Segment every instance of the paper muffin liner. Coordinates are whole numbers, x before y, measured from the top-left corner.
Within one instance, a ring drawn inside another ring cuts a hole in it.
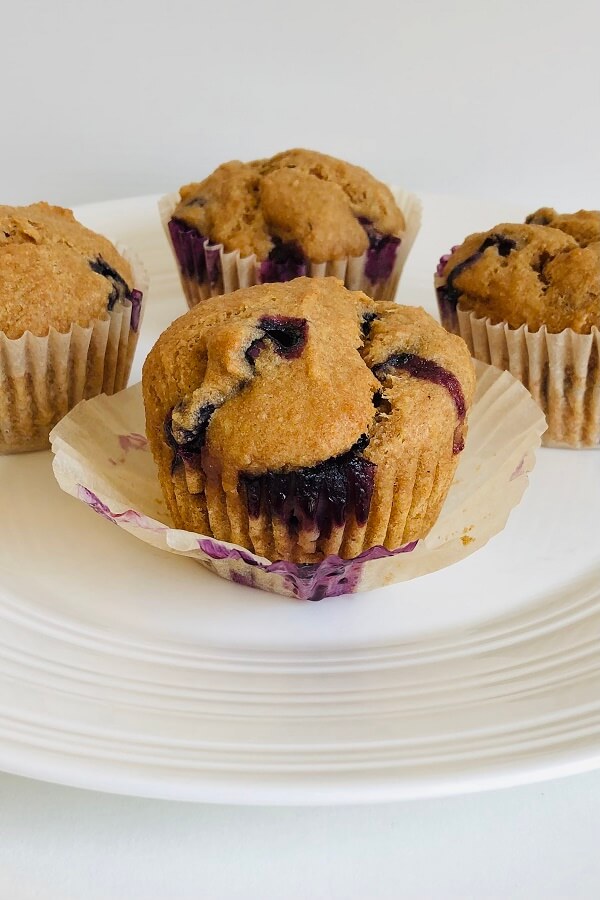
[[[131,300],[117,305],[105,319],[93,320],[87,328],[74,323],[68,333],[62,333],[52,328],[47,336],[40,337],[26,331],[19,339],[10,339],[0,331],[0,454],[39,450],[49,448],[49,432],[63,416],[83,399],[88,399],[101,393],[112,394],[126,387],[138,338],[148,286],[148,279],[141,261],[123,246],[116,244],[116,248],[132,267],[134,285]]]
[[[140,384],[111,397],[101,396],[80,404],[57,425],[51,434],[55,475],[62,489],[89,505],[97,513],[147,543],[171,553],[191,557],[220,576],[231,581],[291,597],[313,600],[377,588],[432,572],[459,561],[481,547],[504,527],[511,510],[519,501],[528,483],[527,473],[533,468],[536,450],[546,425],[543,415],[527,390],[510,373],[476,362],[477,388],[469,419],[469,435],[453,482],[436,524],[425,539],[391,551],[377,545],[347,561],[333,554],[319,563],[303,565],[263,558],[240,546],[172,527],[158,480],[157,471],[144,433],[145,419]]]
[[[242,257],[239,251],[226,252],[222,244],[212,244],[192,228],[170,228],[173,213],[180,200],[180,195],[175,193],[164,196],[159,202],[160,218],[175,259],[185,297],[190,308],[207,298],[221,295],[259,283],[275,280],[261,276],[262,262],[254,255]],[[320,263],[310,261],[299,268],[295,275],[308,275],[312,277],[333,276],[341,279],[349,290],[360,290],[377,300],[394,300],[402,271],[421,225],[422,206],[418,196],[401,189],[392,189],[395,199],[405,218],[405,230],[397,248],[391,274],[382,281],[373,282],[369,277],[369,251],[358,257],[351,257]]]
[[[450,308],[439,288],[446,283],[439,275],[434,278],[441,320],[445,327],[463,338],[476,359],[508,371],[527,388],[546,416],[548,426],[541,442],[546,446],[579,449],[600,449],[600,331],[594,327],[590,334],[578,334],[569,328],[559,333],[549,333],[545,325],[533,333],[525,324],[515,329],[504,322],[494,324],[489,318],[479,317],[473,312],[462,308]],[[441,267],[448,257],[441,257]]]

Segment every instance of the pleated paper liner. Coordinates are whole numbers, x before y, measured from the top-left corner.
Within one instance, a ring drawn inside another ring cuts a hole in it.
[[[51,432],[55,476],[64,490],[139,539],[170,553],[192,557],[220,576],[234,582],[301,599],[315,599],[373,589],[436,571],[471,554],[504,528],[511,509],[518,504],[525,489],[545,425],[544,417],[528,391],[510,373],[476,362],[478,384],[469,419],[469,435],[453,482],[437,522],[425,540],[390,551],[376,546],[348,561],[332,555],[319,564],[301,565],[261,557],[240,546],[171,527],[152,458],[144,433],[144,413],[140,384],[112,397],[101,396],[80,404]]]
[[[261,283],[261,263],[254,255],[243,257],[238,251],[226,252],[223,245],[213,245],[192,230],[185,234],[181,234],[179,251],[185,258],[187,272],[195,272],[193,276],[183,272],[169,229],[169,223],[181,197],[176,193],[163,197],[159,202],[159,211],[164,230],[174,255],[187,303],[190,308],[205,299]],[[334,276],[342,280],[349,290],[360,290],[377,300],[394,300],[400,277],[408,256],[421,225],[422,211],[421,202],[417,196],[405,190],[393,189],[395,199],[404,216],[406,228],[397,251],[391,275],[381,282],[373,283],[367,275],[368,254],[322,263],[309,262],[306,274],[312,277]]]
[[[467,343],[473,356],[477,359],[509,371],[526,386],[546,416],[548,426],[541,442],[546,446],[579,449],[600,449],[600,331],[595,327],[590,334],[578,334],[569,328],[557,334],[549,333],[544,325],[538,332],[531,332],[525,324],[516,330],[505,323],[493,324],[490,319],[478,317],[472,312],[458,307],[455,330]]]
[[[399,460],[387,460],[379,465],[370,507],[358,520],[354,513],[341,522],[331,508],[322,520],[326,534],[322,536],[305,503],[307,497],[290,482],[284,487],[273,487],[269,479],[254,479],[253,498],[254,514],[250,513],[245,489],[229,492],[220,476],[207,477],[204,484],[209,525],[204,524],[223,539],[245,547],[262,558],[295,562],[318,562],[325,556],[355,557],[375,545],[401,546],[426,532],[423,523],[436,519],[454,475],[460,456],[452,454],[452,440],[440,448],[421,446]],[[177,482],[173,500],[183,520],[198,528],[196,483],[197,475],[194,467],[187,468],[185,462],[173,475]],[[288,529],[286,522],[292,510],[302,524],[294,534]],[[348,498],[354,498],[355,486],[352,472],[345,471]],[[349,508],[354,509],[354,501],[349,499]]]
[[[10,339],[0,332],[0,453],[15,453],[49,448],[49,433],[56,423],[83,399],[91,398],[101,393],[112,394],[123,389],[127,384],[138,337],[148,285],[147,275],[139,259],[125,248],[117,244],[117,248],[130,264],[133,272],[133,289],[142,296],[136,295],[133,303],[119,304],[103,319],[95,320],[85,327],[74,324],[68,333],[61,333],[52,328],[46,337],[39,337],[27,332],[17,339]]]

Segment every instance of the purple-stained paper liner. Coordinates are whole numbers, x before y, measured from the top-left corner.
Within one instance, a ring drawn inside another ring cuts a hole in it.
[[[509,374],[477,362],[478,385],[471,413],[468,439],[454,481],[436,525],[423,541],[390,551],[380,547],[371,548],[350,561],[333,556],[318,564],[302,565],[265,559],[242,547],[172,527],[163,501],[153,460],[144,433],[144,414],[140,384],[112,397],[101,396],[81,404],[61,421],[51,434],[55,475],[61,487],[111,522],[145,542],[172,554],[189,556],[218,575],[241,586],[249,586],[294,598],[312,599],[366,591],[423,575],[459,561],[480,547],[503,528],[511,509],[520,501],[546,422],[528,392]]]
[[[131,306],[130,327],[137,335],[141,322],[142,312],[144,297],[144,292],[137,289],[132,289],[129,300]]]
[[[280,242],[274,246],[267,259],[263,260],[259,265],[258,280],[262,283],[285,282],[298,277],[306,276],[309,264],[297,242]]]
[[[508,371],[528,389],[547,419],[547,429],[542,440],[545,446],[579,449],[600,449],[600,330],[593,327],[590,334],[578,334],[569,328],[559,333],[550,333],[545,326],[534,332],[524,325],[514,329],[505,322],[496,323],[460,306],[446,289],[445,268],[454,248],[442,257],[435,272],[434,283],[441,321],[446,329],[460,335],[468,345],[472,356],[481,361]]]
[[[208,297],[217,296],[242,288],[269,281],[283,281],[305,274],[314,277],[330,275],[340,278],[349,289],[363,291],[377,300],[394,300],[401,273],[421,224],[421,203],[415,195],[397,188],[393,193],[405,219],[405,230],[401,236],[384,235],[374,230],[370,224],[365,224],[370,244],[369,248],[361,257],[351,257],[318,264],[304,258],[299,247],[283,244],[275,247],[268,260],[258,261],[255,255],[242,257],[238,251],[226,252],[222,245],[212,245],[205,236],[172,215],[179,201],[179,194],[172,194],[162,198],[158,204],[161,220],[176,261],[185,297],[190,308]]]
[[[410,552],[417,546],[417,542],[410,543],[394,551],[390,551],[380,546],[374,547],[349,560],[343,559],[338,556],[330,556],[318,564],[301,565],[284,561],[265,563],[246,549],[230,546],[213,538],[196,536],[199,551],[212,561],[242,563],[247,571],[240,571],[234,566],[231,570],[231,580],[235,583],[253,587],[259,586],[255,570],[260,569],[265,573],[281,579],[287,589],[285,592],[303,600],[319,600],[329,596],[337,596],[355,592],[359,583],[363,566],[368,561]],[[131,509],[116,514],[88,488],[79,484],[77,496],[97,513],[115,525],[129,524],[158,534],[166,529],[164,525],[160,525],[150,518]]]

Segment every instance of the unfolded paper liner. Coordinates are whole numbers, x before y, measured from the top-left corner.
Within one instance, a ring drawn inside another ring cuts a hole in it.
[[[481,361],[509,371],[526,386],[546,416],[548,426],[541,442],[546,446],[579,449],[600,449],[600,332],[595,326],[589,334],[579,334],[569,328],[559,333],[550,333],[544,325],[534,333],[525,325],[513,329],[505,322],[494,324],[489,318],[479,317],[473,312],[459,307],[452,315],[437,295],[442,323],[465,340],[473,357]],[[444,284],[444,279],[436,279],[436,288]]]
[[[148,289],[148,279],[141,261],[123,246],[116,244],[116,248],[132,267],[134,289],[142,295],[136,307],[129,301],[118,303],[105,319],[93,320],[89,326],[83,327],[75,323],[66,334],[53,329],[43,338],[26,331],[19,339],[10,339],[0,331],[0,454],[39,450],[49,448],[49,433],[56,423],[83,399],[88,399],[102,393],[112,394],[123,389],[127,384],[135,351]]]
[[[261,283],[260,270],[261,263],[254,254],[244,257],[237,251],[226,252],[222,244],[210,244],[209,239],[202,239],[201,244],[204,254],[202,269],[215,274],[213,279],[196,280],[182,273],[169,231],[168,224],[181,197],[178,192],[161,197],[158,204],[161,221],[175,260],[183,289],[189,308],[210,297],[223,295],[238,289]],[[400,277],[410,251],[420,228],[422,216],[422,204],[416,195],[401,189],[391,189],[405,220],[405,228],[396,256],[391,275],[382,282],[374,283],[366,276],[367,252],[360,256],[319,263],[309,261],[307,274],[312,277],[333,276],[341,279],[349,290],[360,290],[377,300],[394,300]]]
[[[84,502],[102,516],[154,547],[195,559],[218,575],[231,581],[291,597],[313,600],[377,588],[432,572],[459,561],[481,547],[504,527],[511,510],[522,498],[546,422],[540,410],[524,387],[510,373],[476,362],[477,388],[469,419],[469,433],[457,472],[438,520],[429,535],[420,542],[390,551],[377,546],[348,561],[332,555],[319,564],[302,565],[265,559],[241,547],[208,536],[172,528],[161,493],[155,466],[144,433],[144,412],[140,384],[109,398],[104,395],[80,404],[57,425],[51,434],[55,475],[63,490]]]

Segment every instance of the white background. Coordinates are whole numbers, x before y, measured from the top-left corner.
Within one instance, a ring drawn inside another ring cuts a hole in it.
[[[170,190],[205,175],[222,160],[266,155],[293,145],[314,147],[364,165],[382,178],[418,190],[497,197],[521,204],[600,208],[599,5],[593,0],[574,2],[382,2],[203,2],[110,0],[48,3],[23,1],[1,4],[0,201],[18,203],[41,199],[67,204]],[[441,898],[597,898],[600,894],[600,775],[593,775],[486,795],[375,808],[300,810],[214,808],[103,796],[0,775],[0,900],[99,898],[262,898]]]
[[[182,182],[201,179],[223,160],[267,155],[294,145],[314,147],[364,165],[384,179],[431,192],[470,193],[567,206],[600,205],[599,8],[595,0],[460,0],[456,2],[425,0],[304,0],[292,4],[281,0],[186,0],[61,0],[49,2],[3,2],[0,34],[2,79],[0,196],[5,203],[46,198],[69,204],[177,189]]]

